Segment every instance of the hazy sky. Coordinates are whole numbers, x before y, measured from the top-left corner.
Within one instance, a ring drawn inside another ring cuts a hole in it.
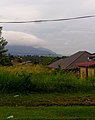
[[[38,23],[18,24],[0,24],[3,28],[3,35],[9,43],[10,44],[27,45],[40,46],[51,49],[52,50],[57,53],[65,55],[72,54],[80,50],[86,50],[90,52],[95,52],[95,18],[89,18],[87,19],[76,20],[68,21],[56,22]],[[0,3],[0,21],[18,21],[31,20],[48,19],[65,18],[81,16],[88,15],[95,15],[95,0],[1,0]]]

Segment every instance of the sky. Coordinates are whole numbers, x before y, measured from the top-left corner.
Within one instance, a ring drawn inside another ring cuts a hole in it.
[[[8,23],[4,24],[5,23],[0,24],[3,28],[2,35],[8,42],[9,46],[10,44],[23,45],[27,45],[37,47],[44,47],[49,49],[59,54],[66,55],[70,55],[78,51],[83,51],[85,50],[92,53],[95,53],[95,18],[86,18],[88,19],[73,20],[69,21],[53,22],[37,23],[9,24]],[[91,15],[95,15],[95,0],[0,0],[0,21],[18,21],[37,20],[50,19],[67,18],[80,16]]]

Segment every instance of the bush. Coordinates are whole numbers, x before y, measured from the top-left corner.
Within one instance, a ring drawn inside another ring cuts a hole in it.
[[[0,90],[3,92],[20,92],[24,93],[25,92],[29,92],[31,89],[31,74],[27,74],[23,73],[19,75],[18,74],[14,74],[6,72],[2,72],[1,74],[0,72]]]
[[[29,93],[33,92],[44,93],[61,92],[62,93],[79,93],[77,92],[84,93],[89,93],[94,91],[95,93],[95,82],[94,80],[95,78],[89,78],[88,80],[84,79],[83,80],[78,78],[71,72],[54,71],[49,73],[50,72],[38,73],[29,73],[21,72],[19,75],[17,72],[17,74],[10,72],[0,71],[0,91],[2,92],[6,92],[10,93],[14,92],[27,93],[27,92]]]

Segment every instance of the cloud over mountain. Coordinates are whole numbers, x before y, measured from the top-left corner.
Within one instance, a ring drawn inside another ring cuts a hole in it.
[[[2,35],[8,42],[8,45],[23,45],[27,46],[40,47],[45,47],[47,43],[45,43],[47,42],[33,35],[22,32],[10,31],[4,31],[3,30]]]
[[[8,40],[9,44],[24,45],[42,46],[42,47],[46,45],[47,48],[56,52],[57,53],[65,55],[71,55],[71,54],[80,50],[86,50],[90,52],[95,52],[94,46],[95,42],[95,25],[94,27],[95,22],[95,18],[86,18],[88,19],[83,19],[67,21],[55,22],[34,23],[20,24],[22,23],[16,24],[6,24],[2,23],[1,26],[3,26],[3,30],[7,31],[7,33],[4,33],[6,39]],[[3,0],[1,1],[0,2],[0,22],[5,21],[23,21],[40,20],[49,19],[66,18],[91,15],[95,15],[95,0]],[[18,31],[19,32],[14,32],[14,31]],[[45,40],[46,41],[48,42],[46,44]]]

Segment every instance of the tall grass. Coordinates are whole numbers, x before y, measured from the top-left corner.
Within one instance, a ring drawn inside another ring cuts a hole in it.
[[[31,81],[29,77],[31,77],[29,75],[25,76],[26,75],[21,76],[23,75],[20,76],[19,74],[15,74],[8,72],[0,72],[0,91],[3,92],[27,92],[28,89],[31,83]]]
[[[95,81],[92,81],[90,78],[89,80],[77,78],[74,74],[70,72],[71,73],[67,72],[65,73],[63,72],[55,72],[57,73],[53,73],[49,74],[51,73],[42,74],[38,74],[32,75],[33,82],[34,86],[37,86],[33,88],[34,89],[32,90],[37,92],[38,91],[51,93],[49,92],[55,92],[70,93],[76,93],[81,92],[79,93],[83,92],[81,93],[87,92],[91,92],[95,91]]]
[[[67,93],[76,93],[81,92],[79,93],[95,92],[95,77],[87,79],[89,80],[77,78],[73,72],[68,72],[60,71],[52,71],[47,69],[42,66],[29,66],[31,67],[27,66],[19,66],[17,67],[0,68],[0,91],[3,92],[20,92],[24,93],[31,92],[48,93],[56,92]],[[34,72],[33,70],[34,67]],[[28,70],[30,69],[30,71]]]

